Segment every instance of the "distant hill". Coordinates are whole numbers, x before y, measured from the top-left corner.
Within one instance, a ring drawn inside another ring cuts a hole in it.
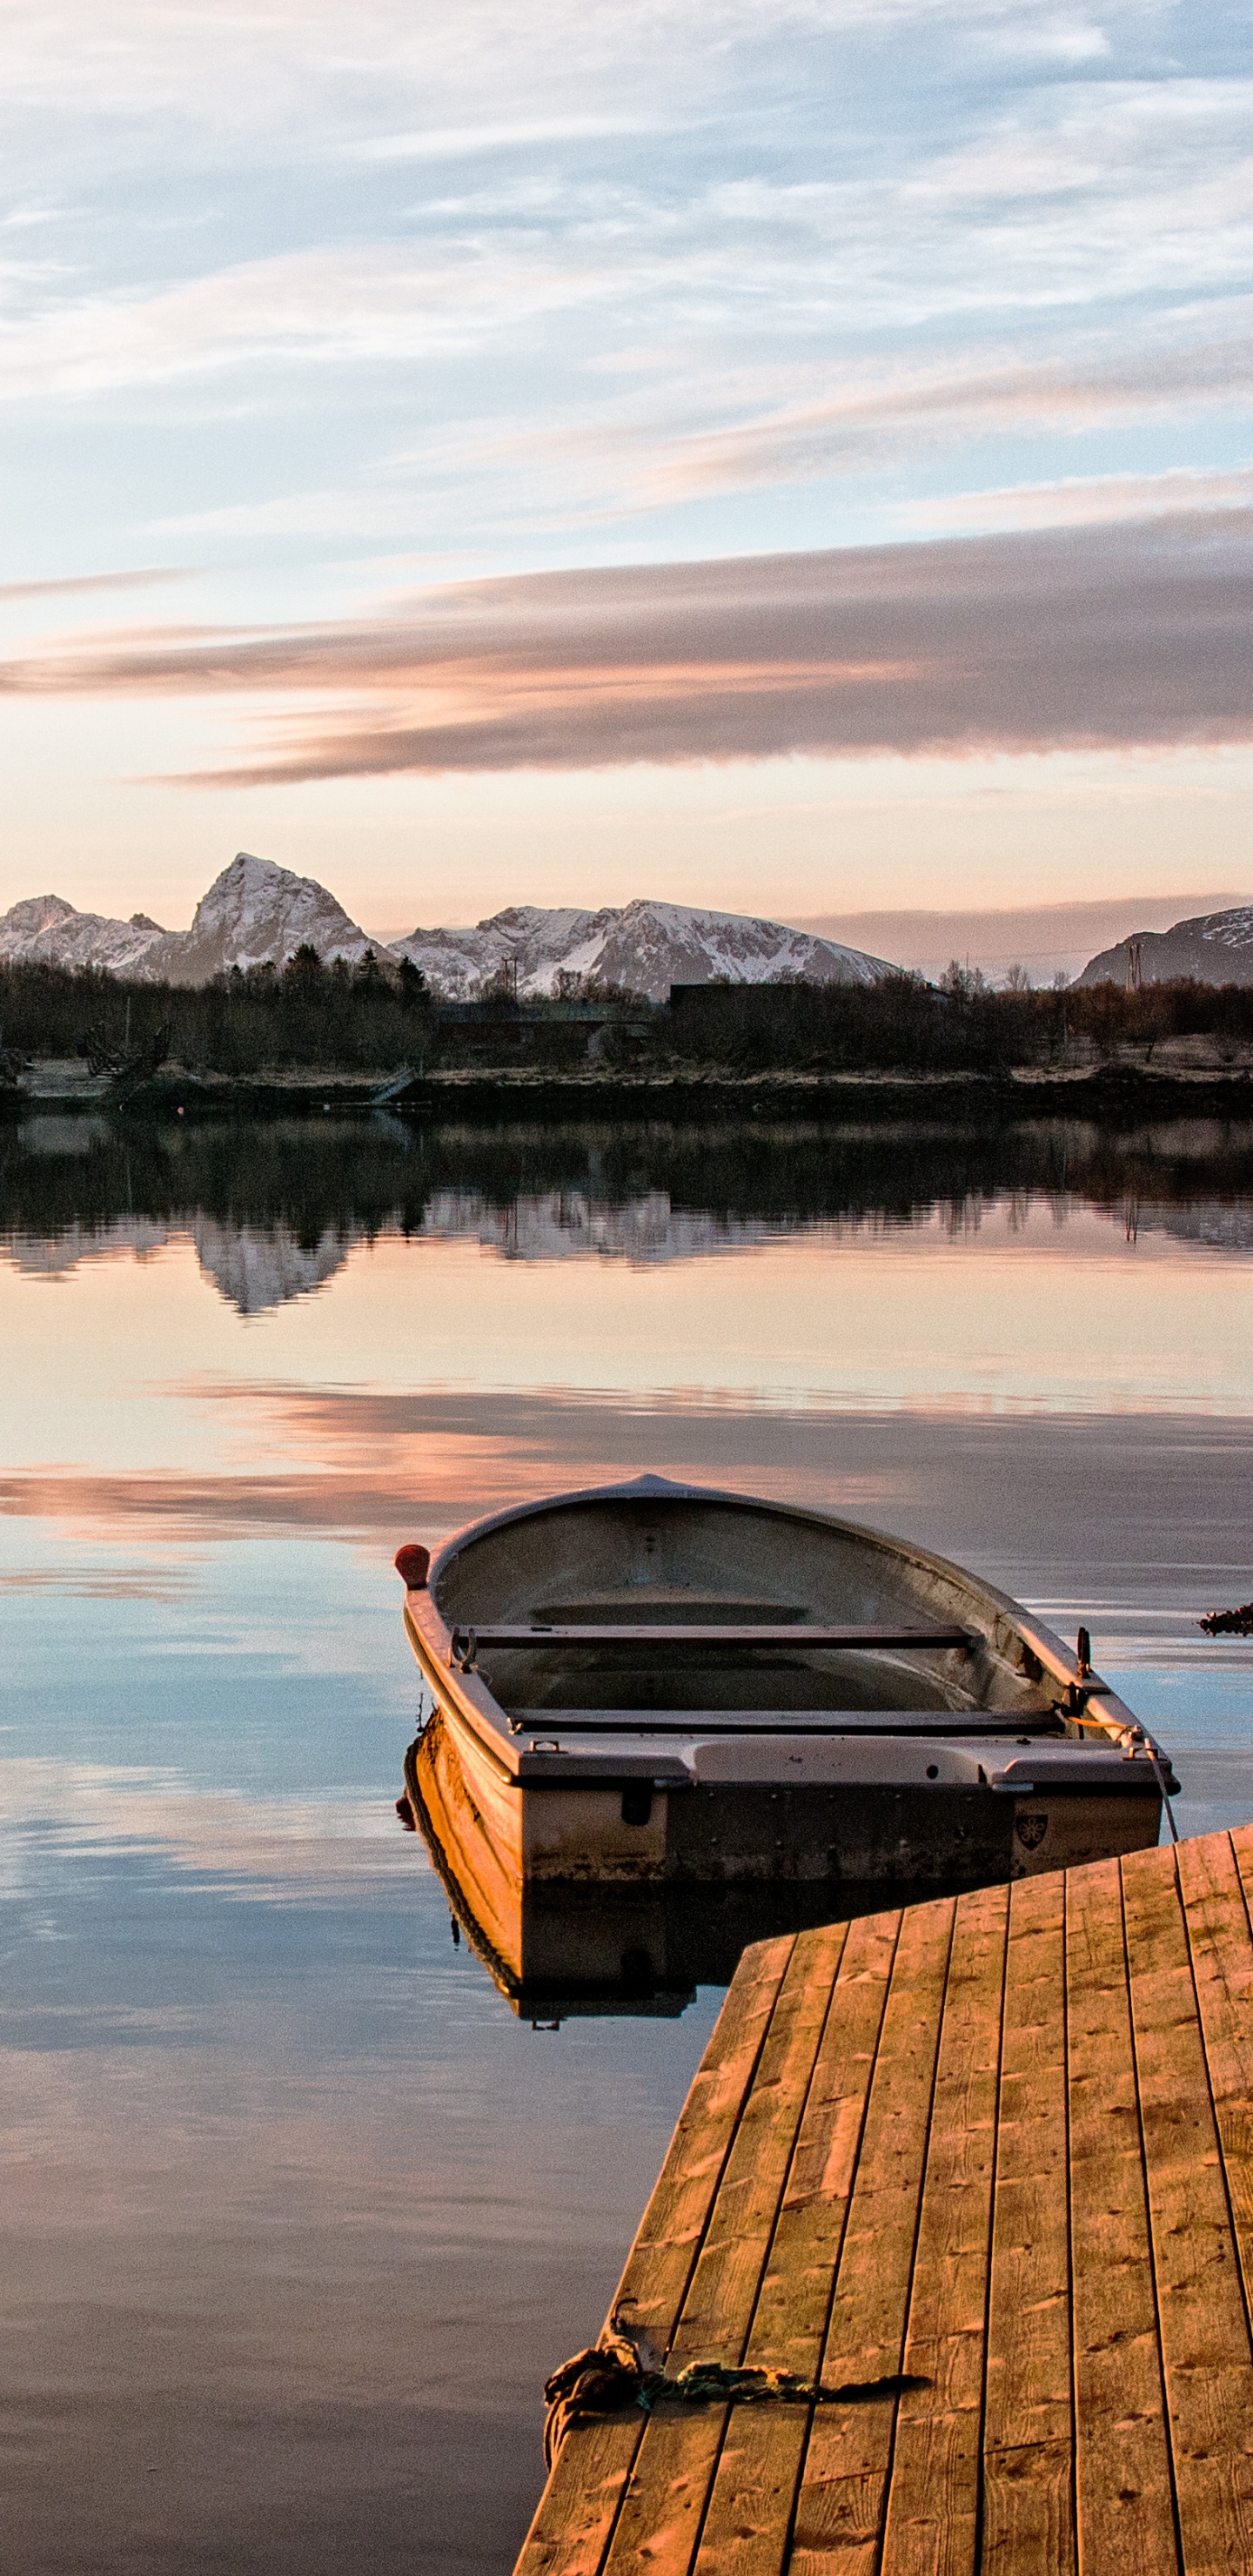
[[[549,996],[563,973],[665,999],[671,982],[769,982],[797,976],[816,981],[872,984],[891,968],[865,952],[763,919],[648,901],[595,911],[514,906],[468,929],[419,929],[390,947],[371,940],[318,882],[241,851],[200,901],[189,932],[168,932],[141,914],[126,922],[79,911],[55,895],[26,900],[0,918],[0,963],[35,960],[66,967],[96,966],[143,980],[198,985],[225,971],[286,962],[302,944],[312,945],[325,963],[358,963],[372,946],[381,958],[411,959],[439,992],[454,998],[474,998],[505,965],[516,964],[519,995]]]
[[[1180,921],[1164,932],[1138,933],[1141,980],[1159,982],[1186,977],[1209,984],[1253,984],[1253,905],[1244,905]],[[1093,957],[1076,980],[1079,985],[1088,986],[1107,981],[1125,986],[1132,939],[1127,939]]]
[[[473,998],[507,963],[516,963],[519,994],[526,997],[551,996],[559,974],[576,975],[664,1000],[672,982],[708,982],[722,977],[736,983],[775,982],[791,976],[815,981],[872,984],[892,968],[867,953],[766,920],[639,899],[624,907],[590,911],[512,907],[467,930],[417,930],[396,944],[394,954],[408,956],[437,988],[451,996]]]

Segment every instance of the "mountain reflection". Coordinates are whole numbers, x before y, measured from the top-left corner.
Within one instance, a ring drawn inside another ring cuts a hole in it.
[[[811,1124],[762,1118],[720,1123],[415,1125],[379,1113],[369,1118],[194,1124],[42,1117],[0,1130],[0,1250],[22,1269],[58,1275],[89,1259],[129,1252],[141,1259],[190,1236],[204,1270],[241,1315],[260,1314],[326,1286],[356,1247],[382,1234],[468,1239],[517,1262],[596,1258],[648,1265],[710,1257],[818,1226],[850,1229],[910,1226],[940,1216],[956,1230],[976,1226],[984,1206],[1048,1201],[1061,1221],[1070,1206],[1086,1205],[1121,1221],[1128,1235],[1157,1231],[1227,1250],[1253,1250],[1253,1125],[1184,1120],[1115,1133],[1080,1122]]]

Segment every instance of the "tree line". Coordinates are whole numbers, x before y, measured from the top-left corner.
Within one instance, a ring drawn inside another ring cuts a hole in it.
[[[670,1014],[666,1034],[650,1031],[644,1047],[665,1046],[673,1058],[749,1074],[779,1069],[825,1072],[871,1070],[992,1073],[1065,1061],[1076,1045],[1103,1057],[1130,1046],[1151,1063],[1154,1048],[1170,1036],[1208,1035],[1235,1048],[1253,1039],[1253,988],[1178,981],[1130,992],[1112,984],[1032,989],[1021,976],[1005,989],[993,989],[980,973],[952,964],[937,986],[912,973],[889,974],[873,985],[791,982],[762,986],[710,985],[687,988]]]
[[[303,946],[281,970],[269,965],[224,974],[199,987],[137,982],[90,969],[73,971],[33,962],[0,967],[0,1046],[22,1056],[93,1056],[102,1063],[123,1062],[163,1042],[168,1059],[190,1070],[249,1077],[287,1069],[370,1070],[419,1063],[429,1051],[435,1008],[423,974],[408,961],[385,970],[369,952],[358,965],[323,964],[313,946]]]
[[[1003,990],[955,964],[936,986],[911,973],[892,974],[871,986],[790,982],[757,987],[718,983],[681,989],[672,1009],[586,988],[586,998],[611,1000],[616,1016],[598,1036],[596,1055],[605,1069],[723,1068],[730,1072],[879,1070],[990,1073],[1061,1062],[1077,1047],[1102,1059],[1130,1047],[1150,1066],[1155,1048],[1169,1037],[1205,1035],[1234,1051],[1253,1040],[1253,987],[1155,982],[1133,992],[1111,984],[1033,990],[1020,978]],[[133,982],[100,972],[21,962],[0,967],[0,1048],[11,1066],[30,1057],[84,1056],[112,1067],[149,1053],[191,1071],[253,1078],[286,1070],[383,1071],[464,1061],[465,1031],[439,1021],[437,1000],[414,965],[325,964],[306,946],[285,966],[232,971],[199,988]],[[520,1011],[530,1061],[573,1062],[588,1042],[559,1009],[527,1004]]]

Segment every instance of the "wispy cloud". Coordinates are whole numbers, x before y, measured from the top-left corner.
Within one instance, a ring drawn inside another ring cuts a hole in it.
[[[656,84],[647,100],[422,126],[409,136],[367,134],[349,142],[381,172],[400,154],[436,161],[478,152],[500,173],[547,136],[561,175],[540,199],[521,198],[498,176],[497,198],[376,210],[367,240],[350,219],[319,239],[150,281],[84,275],[80,266],[34,272],[0,317],[3,399],[94,394],[226,371],[365,364],[393,373],[461,353],[514,348],[519,332],[558,328],[563,374],[573,388],[587,359],[620,343],[624,320],[682,348],[696,338],[723,362],[764,340],[782,365],[831,336],[1037,314],[1110,310],[1117,300],[1243,291],[1253,252],[1247,145],[1253,83],[1167,76],[1150,83],[1105,81],[1043,86],[954,150],[915,132],[888,161],[862,168],[810,143],[782,174],[743,133],[708,166],[696,155],[671,168],[664,147],[703,122],[698,100],[681,117]],[[641,146],[621,164],[589,171],[560,161],[581,140]],[[567,336],[576,315],[598,314],[595,342],[578,347]]]
[[[545,415],[465,417],[455,435],[436,432],[374,460],[352,483],[283,492],[153,521],[153,537],[386,535],[448,517],[500,537],[524,527],[548,532],[575,524],[605,526],[697,505],[910,468],[994,442],[1122,438],[1144,426],[1200,418],[1239,423],[1253,404],[1253,300],[1215,298],[1142,329],[1134,351],[1117,332],[1076,333],[1043,348],[970,341],[935,355],[730,367],[637,353],[626,390]],[[985,516],[977,491],[888,504],[892,522],[906,527],[1031,526],[1050,516],[1035,496],[1053,485],[993,486]],[[1128,516],[1128,494],[1142,484],[1145,508],[1215,505],[1236,492],[1239,478],[1180,466],[1160,475],[1067,478],[1110,498],[1084,515]],[[616,358],[598,372],[611,383],[619,370]]]
[[[192,577],[189,567],[147,567],[132,570],[78,575],[35,581],[0,583],[0,601],[24,601],[70,594],[120,590],[181,581]]]
[[[28,658],[8,686],[67,694],[66,728],[20,727],[21,807],[80,835],[83,788],[115,755],[70,691],[236,693],[252,733],[212,779],[293,782],[385,772],[752,758],[789,750],[1227,739],[1243,722],[1234,610],[1193,562],[1194,612],[1142,536],[1086,590],[1076,554],[1037,621],[1007,560],[940,601],[915,569],[898,595],[871,553],[817,556],[811,596],[782,549],[937,532],[1066,528],[1243,507],[1250,437],[1253,80],[1219,0],[827,0],[462,0],[455,10],[396,0],[110,0],[13,0],[0,96],[0,400],[24,528],[56,533],[31,575],[115,556],[192,550],[213,560],[225,623],[213,633],[97,637]],[[640,603],[596,573],[576,602],[558,586],[341,616],[350,544],[532,569],[545,561],[646,555]],[[158,801],[111,780],[118,833],[151,831]],[[695,556],[769,563],[734,604],[716,566],[680,571]],[[127,770],[211,764],[212,751],[126,750]],[[1118,622],[1123,591],[1145,611],[1136,634]],[[691,594],[682,613],[661,558]]]
[[[410,133],[370,137],[352,146],[352,158],[377,163],[467,158],[560,143],[591,142],[674,130],[668,121],[655,116],[584,115],[544,118],[455,127],[421,129]]]
[[[810,378],[802,398],[711,426],[712,388],[691,388],[688,407],[706,412],[704,426],[678,432],[625,414],[550,432],[552,444],[640,508],[863,471],[978,439],[1090,433],[1199,410],[1246,410],[1253,393],[1253,307],[1245,297],[1219,300],[1141,334],[1138,348],[1092,335],[1043,351],[973,345],[921,363],[866,359],[831,370],[821,391]],[[734,399],[734,382],[723,390],[723,403]]]
[[[961,529],[1032,528],[1099,525],[1125,519],[1138,520],[1157,515],[1228,509],[1246,511],[1253,508],[1253,463],[1229,470],[1197,471],[1179,467],[1152,474],[1063,478],[1052,483],[1026,484],[966,493],[900,505],[899,515],[903,526],[942,534]]]
[[[830,756],[1232,742],[1253,739],[1253,631],[1246,611],[1253,568],[1253,510],[1234,508],[1101,528],[990,536],[939,543],[531,576],[438,589],[376,619],[263,633],[118,636],[4,665],[0,685],[7,693],[279,697],[286,702],[262,755],[202,776],[201,783],[260,783],[380,774],[755,760],[800,752]]]

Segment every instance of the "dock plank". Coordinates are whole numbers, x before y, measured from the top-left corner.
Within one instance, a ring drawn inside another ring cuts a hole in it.
[[[880,2576],[971,2576],[978,2563],[986,2305],[1000,2066],[1002,2007],[1008,1922],[1008,1890],[1002,1886],[959,1899],[947,1981],[903,2369],[926,2384],[901,2395]]]
[[[991,2247],[984,2453],[984,2523],[981,2564],[986,2576],[1015,2576],[1030,2567],[1070,2576],[1075,2566],[1065,2025],[1064,2021],[1066,1872],[1016,1882],[1010,1897]]]
[[[897,1946],[823,2354],[822,2377],[826,2386],[896,2379],[901,2371],[942,2009],[956,1909],[952,1899],[906,1909]],[[826,2576],[837,2564],[843,2576],[871,2576],[879,2553],[895,2416],[895,2393],[820,2410],[814,2416],[796,2509],[790,2564],[795,2576]]]
[[[563,2447],[519,2565],[519,2576],[1107,2576],[1253,2576],[1253,1827],[870,1917],[745,1954],[614,2301],[650,2330],[672,2373],[691,2359],[744,2360],[855,2389],[836,2402],[678,2402],[576,2425]]]
[[[626,2263],[608,2318],[625,2317],[664,2352],[669,2344],[727,2157],[795,1945],[787,1936],[747,1950],[695,2077],[660,2175]],[[517,2564],[519,2576],[599,2576],[644,2429],[643,2415],[634,2413],[577,2428],[563,2445]]]
[[[752,2364],[789,2369],[804,2379],[819,2372],[833,2281],[851,2195],[882,2020],[900,1928],[900,1913],[886,1913],[851,1924],[832,1992],[829,2010],[744,2357]],[[788,2550],[793,2504],[809,2434],[809,2411],[795,2406],[763,2410],[741,2406],[731,2408],[700,2548],[700,2576],[778,2576]]]
[[[1229,1837],[1215,1836],[1179,1845],[1178,1866],[1206,2059],[1248,2315],[1253,2313],[1253,1938],[1250,1933],[1248,1902],[1253,1883],[1253,1827]]]
[[[755,2079],[728,2157],[668,2353],[672,2371],[705,2359],[736,2365],[743,2361],[758,2294],[848,1927],[839,1924],[797,1939],[764,2042]],[[634,2565],[646,2538],[649,2567],[670,2576],[689,2568],[701,2530],[729,2409],[662,2405],[649,2418],[635,2458],[605,2565],[607,2573]]]
[[[1208,2076],[1181,1892],[1174,1866],[1163,1872],[1157,1854],[1135,1855],[1122,1864],[1130,1985],[1151,2231],[1182,2552],[1186,2568],[1243,2569],[1253,2566],[1253,2358]]]
[[[1067,1890],[1067,1998],[1079,2576],[1103,2576],[1112,2566],[1135,2566],[1138,2576],[1177,2576],[1171,2467],[1151,2260],[1118,1863],[1112,1860],[1073,1874]]]

